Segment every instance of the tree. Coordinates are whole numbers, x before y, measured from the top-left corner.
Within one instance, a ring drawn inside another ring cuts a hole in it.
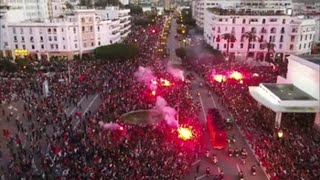
[[[179,48],[175,49],[176,56],[182,59],[184,59],[186,56],[186,49],[184,48]]]
[[[91,8],[92,8],[94,3],[93,4],[93,0],[80,0],[79,5],[81,6],[85,6]]]
[[[125,61],[133,58],[137,56],[139,52],[137,47],[133,45],[127,44],[111,44],[113,45],[102,46],[95,49],[95,54],[97,58],[109,60],[121,60]]]
[[[12,72],[16,72],[18,70],[16,64],[15,64],[8,60],[0,60],[0,71]]]
[[[109,5],[114,6],[118,6],[119,4],[119,0],[96,0],[94,4],[95,6],[102,7],[111,6]]]
[[[255,32],[249,31],[250,32],[245,32],[242,36],[242,38],[248,39],[247,55],[247,59],[249,56],[251,46],[251,42],[258,39],[258,38]]]
[[[73,5],[68,2],[66,2],[65,5],[66,5],[66,9],[74,9]]]
[[[275,60],[272,60],[271,55],[272,54],[275,52],[274,47],[275,49],[275,44],[270,41],[268,42],[266,42],[266,41],[262,43],[264,47],[264,49],[267,48],[267,53],[265,57],[265,61],[272,62]]]
[[[227,41],[227,52],[226,53],[228,57],[229,53],[230,42],[234,42],[236,39],[235,35],[232,33],[226,33],[222,35],[221,38]]]

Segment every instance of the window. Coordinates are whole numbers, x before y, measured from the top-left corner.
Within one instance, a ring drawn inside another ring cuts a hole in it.
[[[75,34],[76,32],[76,28],[74,26],[73,30]]]
[[[286,23],[286,19],[283,19],[282,22],[282,24],[285,24]]]
[[[62,38],[63,42],[65,39],[63,36]]]
[[[40,41],[43,42],[43,36],[40,36]]]
[[[294,42],[295,40],[295,36],[291,36],[291,42]]]
[[[81,18],[81,21],[84,22],[85,22],[85,18]]]
[[[57,36],[54,36],[54,41],[57,41]]]
[[[92,41],[91,46],[94,46],[94,43]]]
[[[271,29],[271,33],[276,33],[276,28],[274,27],[272,28]]]
[[[312,34],[310,34],[310,40],[312,40]]]
[[[227,48],[227,44],[224,44],[224,48],[226,49]]]
[[[13,28],[13,34],[16,34],[16,30],[17,29]]]
[[[255,49],[255,44],[250,44],[251,48],[254,49]]]
[[[75,48],[78,48],[77,45],[78,44],[75,44]]]
[[[64,28],[61,28],[61,32],[64,32]]]
[[[33,41],[33,37],[31,35],[30,40],[32,43]]]
[[[99,47],[101,44],[101,42],[99,40],[98,43]]]
[[[53,33],[56,33],[57,31],[55,27],[53,30]]]
[[[235,27],[232,27],[231,33],[235,33]]]
[[[234,48],[234,44],[233,43],[229,46],[232,48]]]
[[[21,38],[22,42],[26,41],[25,40],[23,36]]]
[[[220,31],[220,27],[219,26],[217,32],[220,33],[221,29]]]
[[[303,35],[300,36],[300,41],[304,40],[303,39]]]
[[[23,28],[20,28],[20,34],[23,34],[24,33]]]
[[[15,48],[18,49],[19,49],[17,44],[15,44]]]
[[[82,27],[82,31],[85,31],[85,27],[83,25]]]
[[[234,17],[232,20],[233,25],[234,24],[236,23],[236,19]]]
[[[97,27],[98,33],[100,30],[100,26]]]
[[[52,44],[50,44],[50,48],[53,49],[54,47],[54,45]]]
[[[33,45],[30,47],[33,49],[35,49],[35,46]]]
[[[251,32],[256,33],[256,29],[257,28],[253,27],[251,28]]]
[[[304,49],[306,49],[306,43],[304,43]]]
[[[282,34],[285,33],[285,28],[283,27],[282,26],[281,31]]]
[[[280,42],[283,42],[283,35],[281,35],[280,38]]]
[[[263,42],[264,41],[264,37],[265,36],[261,35],[259,40],[261,41],[259,42]]]
[[[63,49],[66,49],[66,46],[64,44]]]
[[[93,26],[90,26],[90,31],[94,30],[93,29]]]
[[[59,48],[58,44],[55,45],[56,49],[60,49]]]
[[[22,48],[25,49],[26,49],[25,45],[22,45]]]
[[[48,29],[48,33],[51,33],[51,29],[49,27]]]
[[[299,51],[301,48],[301,44],[299,44]]]
[[[242,42],[240,45],[240,48],[243,48],[244,46]]]
[[[290,44],[290,50],[293,50],[294,46],[293,44]]]
[[[242,27],[241,33],[245,33],[245,27]]]
[[[242,23],[245,24],[246,23],[246,19],[243,19]]]
[[[262,19],[262,24],[265,24],[266,23],[266,19]]]
[[[307,40],[308,36],[306,34],[305,36],[305,40]]]
[[[29,33],[32,34],[33,32],[31,26],[29,29]]]
[[[225,31],[228,31],[228,27],[225,27]]]
[[[42,49],[44,49],[44,45],[42,43],[41,48]]]
[[[17,41],[17,36],[14,36],[14,41]]]
[[[49,37],[49,41],[52,41],[52,37],[50,35]]]
[[[217,44],[217,48],[215,49],[219,50],[219,44]]]
[[[282,49],[282,44],[279,44],[279,49]]]
[[[311,48],[311,43],[310,41],[308,47]]]

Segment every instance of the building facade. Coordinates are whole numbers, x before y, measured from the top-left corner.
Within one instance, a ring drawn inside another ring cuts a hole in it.
[[[251,8],[266,9],[281,10],[292,9],[293,7],[291,0],[267,0],[269,1],[261,0],[196,0],[192,2],[193,16],[193,17],[196,21],[197,26],[201,28],[204,28],[204,23],[205,13],[206,9],[211,8],[217,7],[218,8],[228,9],[232,9],[241,7],[251,9]]]
[[[91,52],[96,48],[100,46],[112,44],[121,41],[120,26],[120,19],[105,19],[101,16],[97,15],[96,10],[92,9],[77,9],[65,14],[64,17],[48,19],[41,21],[34,21],[28,20],[19,22],[17,21],[10,21],[17,16],[10,10],[1,10],[1,22],[0,20],[1,33],[0,44],[1,56],[16,58],[21,55],[16,52],[22,50],[27,52],[27,54],[35,58],[48,59],[52,56],[64,56],[71,60],[74,55],[81,55],[85,53]]]
[[[310,54],[313,41],[315,37],[316,27],[315,19],[306,19],[303,17],[295,16],[291,16],[285,11],[256,10],[247,11],[240,8],[232,10],[217,8],[207,9],[205,13],[204,30],[204,38],[207,43],[215,49],[217,49],[225,53],[229,50],[229,57],[233,57],[238,60],[244,60],[250,58],[263,61],[266,57],[268,51],[267,44],[272,44],[275,53],[272,53],[273,58],[277,58],[282,60],[286,57],[292,54]],[[223,36],[228,33],[233,34],[235,38],[229,42],[229,47],[228,49],[227,40]],[[244,35],[249,33],[254,35],[249,44],[249,38],[244,37]]]

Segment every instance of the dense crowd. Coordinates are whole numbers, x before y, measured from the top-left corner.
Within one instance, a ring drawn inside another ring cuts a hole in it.
[[[320,135],[318,131],[313,128],[314,117],[314,113],[304,114],[306,113],[283,113],[281,126],[284,132],[284,137],[279,139],[276,135],[275,122],[275,112],[260,105],[253,99],[249,93],[248,86],[257,86],[260,82],[269,83],[275,83],[278,74],[285,74],[282,69],[271,66],[251,66],[246,63],[233,63],[232,66],[225,64],[218,64],[213,67],[209,66],[203,66],[195,64],[191,64],[193,69],[206,80],[207,84],[221,97],[220,101],[224,104],[235,119],[240,128],[262,165],[266,168],[266,172],[270,175],[271,179],[320,179]],[[234,70],[241,72],[245,76],[243,80],[228,79],[223,82],[218,82],[213,79],[213,73],[231,72],[230,67]]]
[[[180,110],[179,123],[191,123],[196,127],[199,105],[195,103],[189,93],[190,85],[175,79],[165,71],[167,65],[155,54],[159,37],[159,33],[148,33],[148,27],[139,27],[135,26],[126,42],[137,44],[140,50],[140,54],[137,58],[123,62],[111,61],[64,61],[59,64],[70,69],[70,82],[68,70],[51,73],[36,72],[31,74],[21,72],[14,74],[5,74],[5,78],[1,78],[0,95],[2,117],[6,117],[6,123],[15,122],[16,128],[2,128],[4,141],[6,148],[1,153],[1,169],[0,173],[4,179],[32,179],[38,177],[46,179],[163,179],[181,179],[199,152],[200,145],[196,143],[192,146],[178,139],[173,129],[164,123],[157,125],[131,125],[120,121],[120,115],[135,110],[152,108],[155,104],[156,98],[152,96],[146,86],[135,79],[133,74],[139,66],[151,67],[157,77],[166,78],[175,84],[169,89],[163,89],[159,90],[160,95],[166,99],[169,105]],[[87,111],[82,115],[83,107],[78,103],[83,98],[87,99],[94,95],[101,104],[96,112]],[[121,124],[124,128],[123,130],[106,130],[100,127],[99,121],[106,122],[113,122]],[[50,95],[44,99],[42,89],[42,81],[48,80]],[[8,104],[22,104],[22,113],[14,112],[8,109]],[[77,107],[75,112],[68,114],[65,109]],[[155,26],[160,29],[162,28],[162,19]],[[200,130],[197,135],[201,137]]]

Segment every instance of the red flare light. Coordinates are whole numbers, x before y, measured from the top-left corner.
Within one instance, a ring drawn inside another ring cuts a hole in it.
[[[224,75],[216,74],[218,75],[214,75],[213,79],[216,81],[220,83],[226,80],[226,77]]]
[[[161,77],[160,81],[162,86],[164,86],[168,87],[172,85],[171,82],[165,79],[162,79]]]
[[[159,83],[155,80],[152,80],[152,84],[157,85]]]
[[[238,71],[234,71],[230,74],[230,78],[232,78],[236,80],[238,80],[238,81],[243,79],[243,75],[239,72]]]
[[[178,131],[179,134],[178,137],[184,140],[189,140],[193,138],[193,134],[191,129],[189,128],[183,127],[179,127],[177,131]]]
[[[120,131],[123,131],[124,129],[121,125],[119,128]]]
[[[150,93],[154,96],[156,96],[156,91],[154,90]]]

